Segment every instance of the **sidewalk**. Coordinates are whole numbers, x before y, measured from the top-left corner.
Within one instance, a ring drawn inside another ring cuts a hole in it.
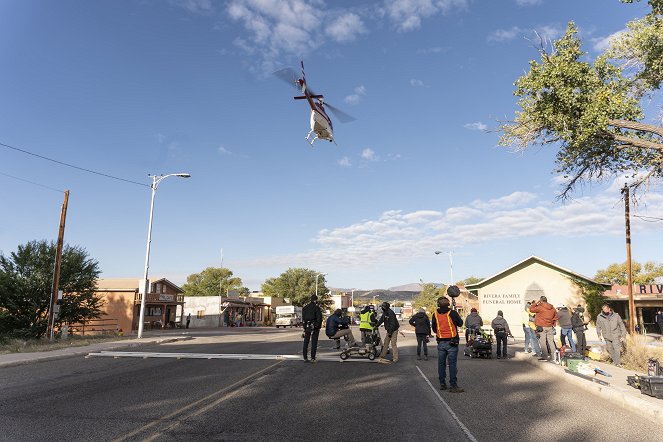
[[[518,349],[515,353],[515,359],[524,361],[564,380],[615,404],[623,408],[635,411],[655,422],[663,423],[663,399],[658,399],[642,394],[639,390],[628,385],[626,376],[639,375],[644,377],[647,373],[638,373],[606,363],[588,360],[593,365],[607,372],[611,377],[595,374],[594,379],[609,383],[604,385],[565,372],[566,367],[560,366],[550,362],[539,361],[530,354]],[[520,344],[515,344],[516,348],[522,348]],[[591,406],[591,402],[587,402],[587,406]]]
[[[99,343],[83,346],[71,347],[48,351],[25,353],[12,353],[0,355],[0,368],[37,362],[77,356],[84,356],[92,352],[97,352],[105,350],[115,350],[123,348],[130,348],[144,345],[157,344],[193,339],[189,336],[153,336],[140,339],[128,339]]]

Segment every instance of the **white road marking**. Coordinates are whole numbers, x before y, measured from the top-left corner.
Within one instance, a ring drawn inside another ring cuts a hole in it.
[[[436,394],[438,398],[452,417],[455,420],[471,442],[478,442],[476,438],[472,435],[468,428],[462,423],[458,417],[447,403],[433,386],[429,380],[417,365],[417,369],[422,377],[432,390]]]
[[[248,354],[217,354],[197,353],[137,352],[109,351],[102,351],[97,353],[90,353],[85,357],[140,358],[146,359],[149,358],[164,358],[187,359],[208,359],[251,360],[279,360],[302,361],[302,357],[298,355]],[[364,358],[350,358],[344,361],[338,356],[320,356],[315,360],[329,362],[374,362]]]

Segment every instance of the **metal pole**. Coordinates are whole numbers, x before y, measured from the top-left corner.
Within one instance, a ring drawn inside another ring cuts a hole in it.
[[[318,280],[319,274],[316,274],[315,283],[315,293],[317,299],[318,293]]]
[[[137,339],[142,338],[146,303],[146,298],[148,293],[149,285],[148,278],[149,262],[151,243],[153,216],[155,195],[157,187],[157,176],[152,176],[153,181],[151,187],[152,190],[151,195],[151,199],[147,239],[145,263],[143,279],[143,291],[141,299],[141,304],[139,318]]]
[[[58,291],[60,272],[61,259],[63,246],[63,242],[69,194],[69,190],[64,191],[64,197],[61,214],[58,237],[56,248],[56,255],[55,259],[53,283],[52,288],[50,310],[49,308],[48,335],[50,340],[54,340],[55,311],[58,299]]]
[[[625,207],[625,218],[626,240],[627,262],[626,261],[627,269],[627,282],[628,286],[627,290],[628,296],[629,322],[629,333],[634,336],[635,332],[635,308],[633,295],[632,268],[631,238],[630,229],[630,197],[628,185],[626,183],[621,193],[624,195]]]
[[[450,285],[454,285],[455,284],[453,276],[453,258],[452,260],[453,251],[449,251],[448,254],[448,255],[450,259],[450,276],[451,278]]]

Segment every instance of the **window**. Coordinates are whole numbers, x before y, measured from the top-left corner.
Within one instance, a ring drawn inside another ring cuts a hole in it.
[[[204,319],[205,313],[205,311],[203,310],[198,310],[197,313],[197,319]]]
[[[148,307],[146,310],[146,316],[161,316],[162,312],[162,311],[161,307]]]
[[[165,284],[162,284],[161,287],[161,293],[166,293],[166,288]]]

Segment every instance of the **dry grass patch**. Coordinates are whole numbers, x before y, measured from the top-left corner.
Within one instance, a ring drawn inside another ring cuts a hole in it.
[[[627,336],[626,345],[626,349],[621,358],[621,363],[627,368],[642,373],[647,373],[647,365],[649,358],[657,358],[662,365],[663,363],[663,347],[651,345],[651,341],[647,341],[646,337],[641,335],[634,336]]]
[[[115,334],[103,334],[94,336],[71,336],[66,340],[57,339],[53,341],[44,338],[40,339],[22,339],[12,338],[0,339],[0,354],[17,353],[25,353],[51,351],[66,348],[84,346],[98,343],[128,339],[126,336],[119,336]]]

